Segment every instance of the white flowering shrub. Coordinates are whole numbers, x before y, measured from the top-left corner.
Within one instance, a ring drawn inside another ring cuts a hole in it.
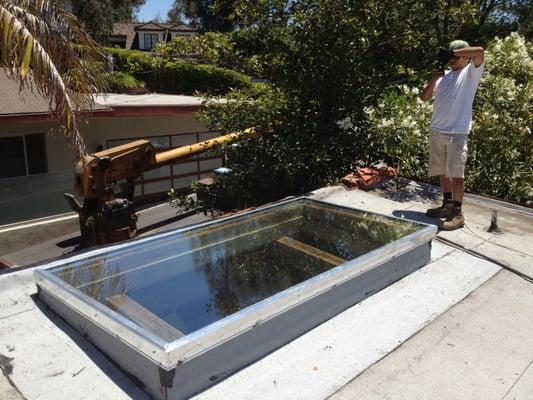
[[[377,106],[364,108],[370,125],[368,136],[372,144],[370,149],[375,155],[379,159],[398,168],[401,175],[416,178],[427,176],[428,164],[428,145],[427,130],[431,117],[431,105],[420,100],[418,88],[410,88],[406,85],[402,85],[387,92]]]
[[[533,119],[533,105],[532,101],[533,89],[533,43],[527,42],[518,33],[513,33],[504,39],[495,39],[488,47],[485,58],[486,66],[475,101],[473,128],[469,138],[469,156],[467,176],[467,187],[473,191],[505,198],[529,205],[533,205],[533,137],[532,133]]]
[[[466,176],[467,191],[491,195],[533,206],[533,136],[531,131],[533,126],[533,44],[514,32],[504,39],[495,39],[487,48],[485,54],[485,70],[475,99],[472,131],[469,136],[469,154]],[[433,106],[431,102],[423,103],[418,97],[418,89],[404,85],[386,92],[378,106],[365,108],[370,126],[368,133],[374,158],[380,158],[398,168],[403,176],[427,181],[428,153],[428,130]]]

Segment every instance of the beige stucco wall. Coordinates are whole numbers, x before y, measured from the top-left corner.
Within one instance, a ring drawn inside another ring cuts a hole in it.
[[[144,116],[138,117],[124,117],[102,118],[92,120],[82,131],[89,152],[94,152],[97,146],[102,145],[105,149],[107,140],[111,139],[138,138],[153,136],[205,131],[206,127],[202,124],[190,114],[178,115],[148,117]]]
[[[80,126],[80,131],[85,141],[87,152],[92,154],[100,144],[105,148],[108,140],[115,139],[143,138],[152,136],[207,131],[206,127],[190,114],[185,115],[125,117],[106,117],[94,118]],[[34,122],[30,123],[14,122],[0,122],[0,137],[16,136],[26,134],[49,132],[46,138],[47,156],[49,172],[62,171],[72,169],[74,158],[72,149],[67,145],[67,140],[58,134],[54,122]]]

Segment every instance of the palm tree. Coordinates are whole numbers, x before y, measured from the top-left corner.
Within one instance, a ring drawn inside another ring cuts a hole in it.
[[[82,116],[94,106],[93,94],[102,91],[105,87],[103,75],[106,65],[106,55],[102,48],[87,34],[75,16],[61,8],[60,3],[54,0],[0,0],[0,66],[10,78],[19,82],[20,90],[27,88],[42,95],[49,101],[50,107],[60,124],[60,131],[66,135],[79,160],[86,155],[84,143],[78,129],[78,116]]]

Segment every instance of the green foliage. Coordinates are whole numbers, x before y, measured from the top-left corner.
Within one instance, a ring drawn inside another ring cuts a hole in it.
[[[235,0],[175,0],[172,5],[168,13],[168,20],[175,22],[180,22],[184,20],[189,20],[203,32],[211,31],[228,32],[233,30],[234,24],[233,11]]]
[[[234,71],[213,66],[207,65],[199,65],[181,62],[167,62],[162,64],[153,72],[150,83],[152,88],[156,91],[162,93],[176,93],[191,94],[197,91],[202,93],[223,94],[234,88],[245,88],[251,85],[249,78]]]
[[[185,193],[180,193],[176,192],[172,189],[168,192],[169,206],[179,209],[183,212],[194,211],[198,212],[202,211],[206,215],[216,216],[221,212],[233,210],[240,207],[246,207],[246,203],[241,201],[241,188],[235,185],[237,181],[219,176],[213,176],[214,183],[211,185],[206,185],[199,181],[192,181],[190,188],[192,193],[196,195],[196,199]]]
[[[246,92],[242,91],[232,93],[227,103],[211,103],[201,115],[215,127],[223,128],[224,131],[240,130],[255,125],[258,134],[241,139],[236,143],[223,146],[219,151],[225,155],[225,165],[233,170],[232,175],[224,178],[223,187],[218,191],[231,198],[231,193],[240,193],[233,207],[245,207],[266,202],[276,198],[297,194],[329,183],[338,176],[338,171],[347,171],[352,167],[360,150],[357,146],[353,146],[358,134],[355,130],[345,130],[335,126],[327,137],[315,129],[313,120],[307,121],[293,114],[300,109],[294,110],[293,98],[288,96],[279,88],[262,85]]]
[[[145,3],[145,0],[71,0],[72,12],[83,24],[85,28],[92,38],[101,43],[105,43],[112,30],[112,24],[115,22],[128,22],[133,20],[134,11],[141,5]]]
[[[286,100],[282,92],[270,86],[256,86],[251,89],[231,92],[226,96],[227,102],[222,103],[215,100],[209,103],[207,108],[201,113],[201,117],[212,127],[221,128],[223,133],[245,129],[253,125],[259,134],[242,138],[238,142],[221,146],[218,151],[225,155],[225,164],[233,170],[233,174],[216,183],[225,185],[218,192],[230,194],[236,190],[240,195],[235,207],[245,207],[272,199],[274,193],[281,191],[283,195],[287,190],[285,182],[295,165],[291,163],[291,153],[295,151],[303,151],[304,143],[292,147],[285,141],[283,136],[277,132],[271,132],[271,127],[285,117],[287,109]]]
[[[77,16],[79,20],[83,23],[85,28],[92,38],[99,42],[103,42],[109,35],[111,33],[113,20],[112,21],[111,3],[107,0],[72,0],[71,3],[73,14]]]
[[[229,34],[209,32],[201,35],[182,37],[177,37],[170,42],[161,42],[156,45],[154,52],[157,56],[172,60],[181,60],[194,62],[204,64],[211,64],[223,67],[230,67],[234,64],[231,60],[235,55],[235,47],[230,38]]]
[[[147,0],[111,0],[112,9],[113,13],[112,16],[114,22],[129,22],[133,21],[135,16],[135,12],[138,11],[139,7],[143,5]]]
[[[371,141],[367,149],[373,161],[383,161],[388,164],[396,167],[401,175],[426,180],[428,170],[428,147],[427,132],[431,120],[432,106],[420,100],[418,88],[410,88],[406,85],[389,89],[385,93],[377,106],[364,108],[369,122],[368,137]]]
[[[171,62],[139,51],[111,48],[107,48],[108,52],[113,56],[116,69],[130,74],[140,80],[147,82],[150,88],[161,93],[170,93],[191,94],[197,91],[205,93],[222,94],[233,88],[246,88],[251,85],[250,78],[233,71],[213,66],[193,64],[184,62]]]
[[[130,93],[136,89],[140,89],[144,88],[144,83],[138,80],[130,74],[123,72],[118,71],[106,74],[106,81],[109,88],[110,92],[117,93]]]
[[[204,34],[187,37],[177,37],[170,42],[162,42],[157,44],[154,50],[155,55],[164,59],[174,61],[185,61],[193,63],[214,65],[220,67],[231,69],[245,74],[258,76],[262,73],[259,71],[256,57],[240,50],[235,40],[239,33],[232,34],[209,32]]]
[[[182,212],[197,211],[204,210],[207,214],[207,210],[212,209],[209,204],[202,200],[196,200],[184,193],[176,192],[173,188],[167,193],[169,205],[174,208],[181,210]],[[196,180],[191,183],[191,189],[193,193],[197,193],[199,191],[204,189],[201,186]]]
[[[147,53],[135,50],[129,50],[118,48],[106,48],[106,50],[113,58],[114,68],[118,70],[132,75],[137,79],[149,82],[153,72],[157,68],[158,60]]]
[[[261,93],[234,93],[227,104],[210,105],[204,115],[209,123],[226,131],[260,125],[260,132],[267,132],[267,126],[272,126],[272,132],[242,141],[236,146],[228,146],[226,164],[235,171],[230,179],[240,188],[244,202],[260,202],[290,194],[297,194],[334,181],[368,159],[367,148],[370,141],[364,128],[365,122],[364,105],[392,81],[397,80],[399,67],[411,48],[424,45],[405,22],[410,12],[407,8],[398,9],[393,2],[364,1],[355,4],[343,0],[321,1],[308,0],[275,4],[267,12],[258,4],[262,11],[252,15],[262,18],[234,36],[236,42],[246,45],[244,52],[256,55],[265,77],[273,84]],[[341,123],[348,115],[353,126],[347,129]],[[240,10],[255,6],[249,2]],[[385,24],[390,30],[383,31]]]
[[[533,206],[533,136],[531,131],[533,118],[533,104],[530,100],[533,96],[533,44],[524,40],[520,35],[514,33],[504,39],[495,39],[489,47],[486,59],[486,68],[478,92],[475,105],[473,129],[469,139],[469,154],[467,186],[472,191],[484,193],[528,204]]]

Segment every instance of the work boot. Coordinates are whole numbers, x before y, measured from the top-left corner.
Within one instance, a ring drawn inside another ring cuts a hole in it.
[[[450,215],[443,221],[438,225],[441,230],[449,231],[458,229],[464,226],[465,220],[464,215],[461,207],[452,206]]]
[[[451,200],[444,200],[442,205],[438,207],[429,209],[426,212],[426,216],[434,218],[448,218],[451,214],[451,213],[453,206],[453,201]]]

